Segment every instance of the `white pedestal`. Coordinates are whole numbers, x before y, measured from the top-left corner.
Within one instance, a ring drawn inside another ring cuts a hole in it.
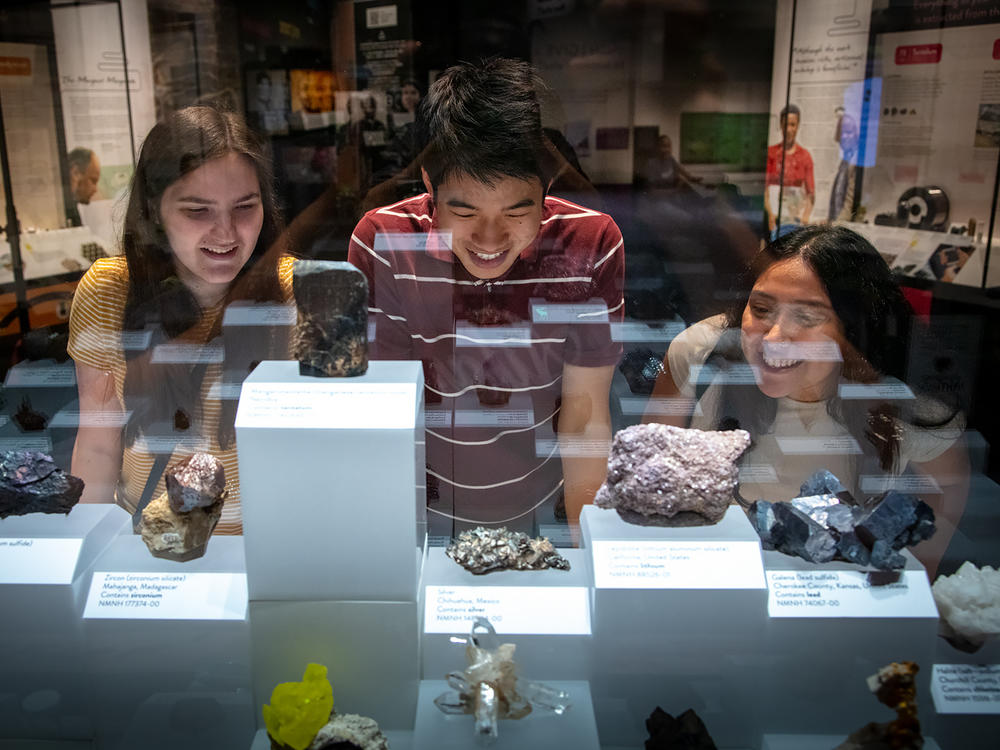
[[[95,577],[102,573],[125,576],[125,583],[150,575],[185,577],[178,596],[189,599],[189,617],[203,617],[220,603],[212,598],[186,597],[185,592],[194,592],[201,575],[223,575],[233,584],[230,589],[242,590],[243,606],[232,613],[212,619],[156,619],[156,610],[148,607],[115,609],[113,619],[102,611],[89,608],[83,622],[87,668],[92,676],[94,689],[94,717],[100,747],[114,750],[140,747],[153,750],[201,745],[203,737],[211,748],[246,748],[253,737],[254,723],[249,660],[250,649],[244,576],[243,540],[238,537],[212,537],[203,558],[179,563],[152,557],[139,536],[127,535],[118,538],[93,566]],[[88,604],[96,600],[92,590]],[[219,592],[220,599],[233,594]]]
[[[680,528],[635,526],[622,521],[616,511],[586,506],[581,515],[582,538],[595,583],[593,620],[595,676],[591,681],[602,742],[612,745],[641,746],[647,737],[644,721],[657,705],[675,716],[690,707],[697,712],[720,747],[753,745],[760,733],[756,717],[757,659],[764,660],[760,647],[767,617],[765,592],[758,538],[742,511],[733,506],[717,525]]]
[[[862,616],[838,617],[822,616],[770,617],[760,651],[768,657],[758,666],[758,694],[762,700],[760,715],[765,732],[796,733],[804,734],[850,732],[886,712],[867,688],[866,679],[892,661],[914,661],[921,667],[917,677],[918,699],[922,708],[932,706],[929,689],[932,658],[935,647],[938,619],[932,602],[924,617],[885,616],[887,596],[897,603],[887,608],[901,613],[910,606],[907,597],[921,596],[920,583],[926,586],[923,568],[909,552],[904,552],[907,562],[905,571],[917,575],[909,593],[895,590],[872,588],[865,593],[872,598],[867,611],[882,616],[865,616],[865,607],[859,609]],[[776,571],[801,571],[833,576],[848,572],[858,577],[859,565],[836,561],[819,565],[775,551],[764,551],[765,568],[771,576]]]
[[[91,737],[92,731],[89,702],[91,690],[84,663],[80,618],[90,565],[131,520],[127,513],[114,505],[76,505],[69,514],[33,514],[0,520],[0,685],[0,738],[70,739]]]
[[[584,681],[555,681],[545,680],[546,684],[570,693],[571,708],[561,716],[536,710],[520,720],[500,720],[498,727],[498,741],[492,746],[500,750],[520,750],[530,748],[572,748],[576,750],[600,750],[589,685]],[[450,689],[444,680],[430,680],[420,682],[416,723],[413,735],[413,750],[466,750],[476,746],[473,715],[445,715],[432,703],[437,696]]]
[[[313,662],[325,665],[333,688],[334,708],[340,713],[355,713],[370,716],[384,729],[412,729],[419,672],[419,620],[416,602],[314,601],[297,602],[277,601],[257,601],[250,603],[256,724],[263,727],[261,706],[269,702],[274,686],[282,682],[300,681],[307,664]]]
[[[298,375],[298,362],[262,362],[244,382],[236,424],[250,600],[350,600],[415,601],[426,530],[422,393],[422,370],[419,362],[371,362],[367,374],[352,378],[317,378]]]
[[[427,679],[441,679],[449,672],[465,667],[465,649],[449,640],[454,635],[468,636],[475,616],[484,616],[492,622],[501,641],[515,643],[517,647],[515,658],[521,674],[533,679],[537,675],[545,675],[554,679],[590,680],[592,647],[589,580],[583,550],[559,549],[571,564],[571,570],[502,571],[475,576],[447,557],[443,548],[429,548],[423,582],[424,596],[421,607],[423,628],[422,675]]]

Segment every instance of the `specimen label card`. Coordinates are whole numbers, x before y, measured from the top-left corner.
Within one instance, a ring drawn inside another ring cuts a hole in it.
[[[83,540],[79,538],[0,538],[0,584],[67,584],[72,582]]]
[[[243,620],[246,614],[248,597],[246,573],[194,573],[94,572],[83,616],[87,619],[172,619],[195,620]]]
[[[308,383],[244,383],[237,420],[237,427],[269,428],[370,429],[403,429],[414,426],[416,410],[416,389],[414,384],[350,382],[347,378],[328,378]]]
[[[931,679],[931,691],[936,711],[942,714],[1000,714],[1000,665],[944,664],[934,664]]]
[[[587,587],[505,586],[488,587],[470,586],[444,586],[428,585],[426,589],[424,633],[452,634],[468,632],[477,616],[487,618],[499,634],[564,635],[591,635],[588,593]]]
[[[593,545],[593,557],[595,576],[595,587],[625,589],[763,589],[765,582],[759,543],[754,541],[703,541],[637,540],[633,541],[595,541]]]
[[[75,368],[72,362],[62,364],[29,366],[33,363],[20,364],[13,367],[8,371],[5,381],[5,387],[70,387],[76,385]]]
[[[878,586],[870,586],[865,572],[850,570],[801,571],[797,570],[768,570],[767,574],[769,595],[768,602],[769,616],[791,618],[937,618],[938,614],[925,573],[920,570],[903,570],[899,582]]]

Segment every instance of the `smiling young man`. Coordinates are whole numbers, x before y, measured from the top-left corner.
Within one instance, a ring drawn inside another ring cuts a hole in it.
[[[447,534],[482,523],[529,531],[553,517],[554,507],[562,497],[571,521],[603,482],[610,432],[609,389],[622,347],[611,338],[611,324],[622,320],[624,256],[621,232],[609,216],[545,194],[553,176],[544,173],[546,151],[537,94],[542,84],[528,63],[494,58],[480,65],[464,64],[451,68],[432,86],[417,116],[425,147],[421,173],[427,193],[366,213],[352,236],[349,259],[366,273],[371,288],[370,311],[376,330],[372,356],[377,359],[418,359],[424,363],[427,424],[428,506],[432,533]]]

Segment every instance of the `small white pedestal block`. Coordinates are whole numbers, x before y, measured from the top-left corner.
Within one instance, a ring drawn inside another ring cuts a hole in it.
[[[0,738],[38,739],[85,738],[92,736],[89,699],[91,691],[84,664],[80,621],[89,570],[95,559],[130,522],[129,514],[114,505],[77,505],[67,514],[34,514],[0,519],[0,715]]]
[[[154,750],[182,747],[246,748],[253,737],[254,725],[249,659],[250,652],[245,570],[242,537],[213,536],[202,558],[179,563],[152,557],[140,537],[129,534],[119,537],[95,563],[83,621],[86,660],[94,685],[94,718],[99,746],[111,750],[139,748]],[[102,605],[107,600],[122,605]]]
[[[516,643],[515,659],[522,675],[532,678],[536,675],[546,675],[556,679],[589,679],[591,675],[591,627],[589,577],[582,550],[562,549],[558,550],[571,564],[571,570],[501,571],[475,576],[449,558],[442,547],[428,549],[424,578],[422,675],[427,679],[441,679],[449,672],[463,669],[466,663],[464,647],[451,642],[451,636],[467,636],[476,617],[485,617],[491,621],[501,641]]]
[[[932,659],[937,638],[938,618],[923,568],[909,551],[902,551],[907,563],[898,583],[881,586],[868,585],[867,570],[851,563],[835,561],[819,565],[775,551],[764,551],[764,561],[770,589],[770,615],[762,650],[768,658],[759,665],[757,690],[762,700],[760,718],[766,732],[795,733],[831,733],[852,731],[886,712],[867,688],[866,679],[892,661],[915,661],[921,669],[917,675],[918,699],[922,708],[932,706],[929,689]],[[784,599],[805,602],[795,607],[778,606],[778,594]]]
[[[769,734],[763,736],[761,750],[829,750],[843,744],[849,732],[842,735],[831,734],[827,735],[803,734]],[[923,750],[940,750],[938,743],[932,738],[925,735]],[[891,720],[887,718],[879,721],[886,721]]]
[[[426,531],[423,393],[423,377],[420,362],[371,362],[366,375],[349,378],[319,378],[299,375],[297,362],[262,362],[244,382],[236,424],[250,600],[344,600],[415,601]]]
[[[263,728],[261,706],[268,702],[277,683],[300,681],[308,662],[326,665],[333,690],[335,710],[342,713],[354,713],[370,716],[384,729],[412,730],[419,677],[419,619],[416,602],[316,601],[257,601],[250,602],[256,725]]]
[[[657,705],[675,716],[690,707],[697,711],[719,747],[752,745],[759,735],[756,717],[756,664],[767,617],[765,584],[758,537],[740,507],[731,507],[719,524],[684,528],[636,526],[623,521],[615,511],[586,505],[581,516],[581,532],[594,582],[594,626],[595,677],[591,680],[602,742],[612,745],[641,746],[646,738],[644,721]]]
[[[569,693],[572,706],[561,716],[537,710],[518,720],[501,720],[498,725],[498,740],[492,747],[502,750],[520,750],[550,748],[571,748],[575,750],[600,750],[589,684],[584,681],[561,681],[544,679],[546,684]],[[444,680],[426,680],[420,682],[416,723],[413,735],[412,750],[466,750],[476,746],[473,715],[445,715],[433,702],[438,695],[451,689]]]

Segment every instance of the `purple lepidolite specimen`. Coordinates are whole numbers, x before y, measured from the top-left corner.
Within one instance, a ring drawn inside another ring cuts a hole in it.
[[[718,523],[734,499],[738,473],[735,462],[751,444],[747,431],[704,431],[657,424],[630,426],[616,433],[612,445],[606,480],[594,499],[598,507],[615,508],[626,521],[644,525],[701,525]]]
[[[79,500],[84,487],[83,480],[66,473],[56,466],[51,456],[43,453],[31,451],[8,451],[0,454],[0,519],[13,515],[25,515],[38,512],[67,514]]]
[[[300,364],[300,374],[324,377],[360,376],[367,371],[368,361],[367,319],[368,303],[368,285],[365,275],[350,263],[329,261],[300,260],[295,262],[293,272],[293,291],[298,311],[298,321],[293,336],[292,346],[293,354]]]

